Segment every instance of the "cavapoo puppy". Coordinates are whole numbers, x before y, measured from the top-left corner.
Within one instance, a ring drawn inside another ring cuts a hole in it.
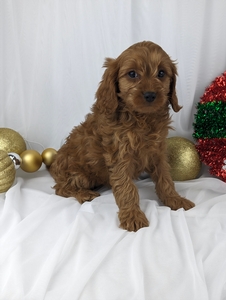
[[[178,112],[181,108],[178,104],[175,88],[177,71],[174,63],[163,49],[155,43],[145,41],[133,45],[126,50],[116,59],[107,58],[104,65],[105,71],[96,94],[96,101],[92,107],[92,111],[80,125],[74,128],[67,138],[65,143],[59,150],[49,170],[56,183],[54,187],[57,195],[68,197],[74,197],[81,203],[92,200],[100,195],[94,188],[103,185],[109,185],[112,189],[119,210],[118,215],[120,223],[120,227],[129,231],[136,231],[150,224],[139,206],[139,196],[137,188],[133,181],[143,172],[147,172],[155,183],[156,193],[163,204],[174,210],[181,208],[189,209],[195,206],[192,202],[182,197],[175,191],[174,184],[170,176],[169,165],[167,161],[166,140],[171,121],[169,111],[171,105],[174,111]]]

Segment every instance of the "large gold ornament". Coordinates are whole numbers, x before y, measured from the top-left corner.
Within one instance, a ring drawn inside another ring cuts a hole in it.
[[[14,152],[18,154],[22,154],[21,153],[26,150],[26,144],[22,136],[17,132],[11,129],[7,128],[0,128],[0,149],[5,151],[8,152]]]
[[[10,188],[14,181],[16,173],[16,169],[20,168],[26,172],[34,172],[38,171],[43,162],[48,168],[51,165],[57,152],[54,148],[48,148],[43,151],[41,155],[35,150],[26,150],[26,144],[24,140],[21,135],[17,132],[11,129],[7,128],[0,128],[0,193],[6,192]]]
[[[21,165],[20,164],[21,169],[25,171],[26,172],[34,172],[38,170],[41,167],[42,163],[42,157],[37,151],[33,150],[27,150],[23,152],[22,152],[20,156],[22,160]]]
[[[41,155],[42,157],[43,162],[48,168],[51,165],[57,153],[58,152],[54,149],[52,148],[48,148],[44,150]]]
[[[0,150],[0,193],[6,192],[12,185],[14,181],[16,172],[13,161],[11,159],[8,155],[4,150]]]
[[[199,175],[201,168],[201,162],[197,151],[193,143],[187,139],[180,137],[172,137],[167,139],[167,145],[168,159],[171,169],[171,176],[174,181],[181,181],[195,179]]]

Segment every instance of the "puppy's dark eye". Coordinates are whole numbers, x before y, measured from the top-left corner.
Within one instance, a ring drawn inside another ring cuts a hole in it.
[[[128,74],[130,78],[137,78],[138,76],[138,74],[134,71],[130,71]]]
[[[162,70],[161,69],[158,73],[158,78],[163,78],[165,74],[166,73]]]

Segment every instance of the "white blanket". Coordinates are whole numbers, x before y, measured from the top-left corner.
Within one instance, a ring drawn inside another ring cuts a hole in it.
[[[100,197],[81,205],[72,198],[68,199],[54,195],[53,180],[46,170],[28,176],[20,171],[14,185],[5,195],[1,194],[0,228],[0,300],[7,300],[107,300],[205,300],[226,300],[226,184],[219,180],[206,176],[190,181],[176,183],[176,188],[179,193],[195,202],[196,207],[188,211],[180,210],[172,211],[158,201],[153,184],[148,178],[136,182],[140,196],[140,205],[150,222],[150,226],[135,233],[120,229],[117,214],[118,209],[110,189],[102,188]]]

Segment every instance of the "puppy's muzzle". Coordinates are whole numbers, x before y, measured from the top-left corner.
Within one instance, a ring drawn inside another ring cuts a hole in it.
[[[146,101],[149,102],[153,102],[154,101],[156,97],[156,93],[154,92],[147,91],[149,92],[145,92],[143,95]]]

